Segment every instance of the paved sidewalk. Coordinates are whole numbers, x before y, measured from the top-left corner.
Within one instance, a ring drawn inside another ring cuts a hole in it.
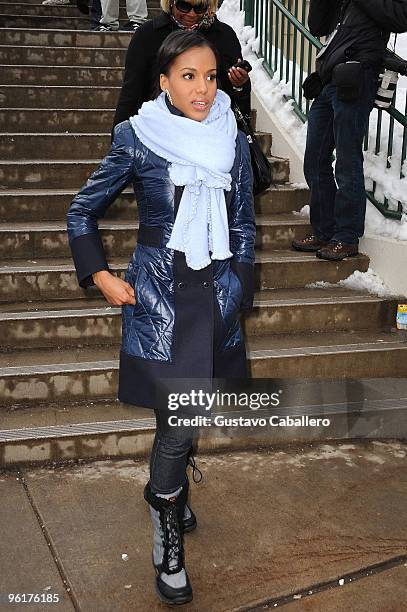
[[[191,502],[198,519],[198,530],[185,536],[187,565],[194,591],[194,602],[176,609],[201,612],[282,608],[291,612],[406,612],[407,605],[407,444],[395,442],[368,442],[364,443],[315,444],[311,446],[198,456],[198,465],[204,474],[204,482],[198,485],[191,484]],[[2,525],[0,553],[0,610],[46,610],[96,612],[160,611],[168,608],[158,602],[154,593],[151,560],[151,532],[148,508],[141,495],[148,476],[148,465],[146,461],[108,460],[87,464],[31,469],[0,474],[0,514]],[[6,604],[5,593],[59,594],[60,603]]]

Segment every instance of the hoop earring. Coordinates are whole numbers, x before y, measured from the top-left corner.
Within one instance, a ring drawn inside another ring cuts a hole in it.
[[[165,89],[165,92],[171,105],[173,105],[173,102],[170,94],[168,89]]]

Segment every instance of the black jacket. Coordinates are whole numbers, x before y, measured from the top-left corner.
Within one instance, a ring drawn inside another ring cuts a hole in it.
[[[176,25],[167,13],[163,12],[161,14],[139,27],[131,39],[127,53],[126,58],[124,79],[115,114],[113,126],[127,119],[138,112],[143,103],[152,98],[153,83],[156,76],[155,63],[158,50],[164,40],[173,30],[177,29]],[[251,89],[250,78],[245,85],[242,92],[235,92],[227,76],[227,71],[242,55],[241,47],[233,28],[215,18],[213,25],[207,30],[198,30],[217,48],[220,58],[218,83],[220,88],[232,98],[232,102],[237,101],[243,114],[249,115],[250,111],[250,95]]]
[[[390,32],[402,32],[407,31],[407,0],[310,0],[310,7],[308,21],[309,28],[312,34],[317,37],[326,36],[334,30],[342,15],[342,22],[339,30],[324,54],[317,62],[317,69],[324,83],[330,80],[333,67],[337,64],[345,61],[354,60],[360,61],[366,66],[380,69],[384,51],[388,43]]]

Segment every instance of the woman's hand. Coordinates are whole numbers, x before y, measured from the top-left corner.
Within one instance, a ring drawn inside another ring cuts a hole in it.
[[[228,74],[229,80],[233,87],[242,87],[249,79],[248,73],[242,68],[237,68],[233,66],[229,69]],[[241,61],[241,57],[240,59],[237,61]]]
[[[102,270],[91,275],[96,285],[104,295],[109,304],[116,305],[130,304],[135,305],[136,303],[134,290],[129,283],[112,274],[107,270]]]

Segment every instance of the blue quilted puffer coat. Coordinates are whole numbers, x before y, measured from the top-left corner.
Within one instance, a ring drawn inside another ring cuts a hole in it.
[[[169,163],[144,146],[137,137],[129,121],[124,121],[115,127],[111,149],[71,203],[67,216],[68,236],[79,284],[85,288],[93,284],[92,273],[109,267],[99,232],[97,221],[126,186],[132,182],[138,206],[139,227],[134,251],[130,259],[124,278],[135,290],[136,305],[126,304],[122,306],[122,333],[119,364],[118,399],[127,403],[157,409],[157,391],[162,379],[230,377],[244,377],[248,376],[245,347],[238,312],[251,308],[253,300],[253,284],[255,233],[255,219],[252,189],[252,174],[248,144],[244,134],[238,131],[235,160],[232,170],[232,190],[225,192],[229,223],[230,247],[234,257],[225,261],[214,260],[203,270],[193,270],[188,267],[183,253],[167,248],[183,187],[175,187],[168,175]]]

